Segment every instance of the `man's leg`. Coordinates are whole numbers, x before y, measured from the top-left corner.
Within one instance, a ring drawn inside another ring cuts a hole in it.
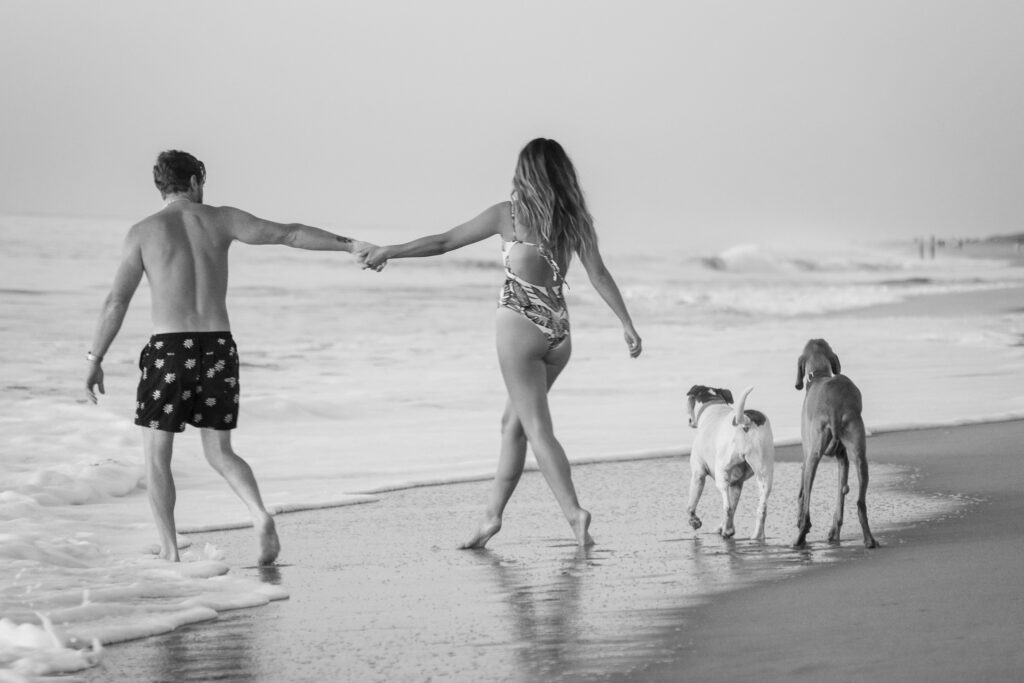
[[[171,461],[174,433],[150,428],[142,428],[148,497],[158,534],[161,548],[159,557],[175,562],[179,561],[174,514],[176,492],[171,470]]]
[[[205,456],[210,465],[226,480],[233,490],[248,507],[259,538],[260,550],[258,564],[265,565],[272,564],[280,552],[280,545],[273,519],[264,507],[255,478],[249,465],[233,451],[231,444],[231,430],[200,429],[201,437]]]

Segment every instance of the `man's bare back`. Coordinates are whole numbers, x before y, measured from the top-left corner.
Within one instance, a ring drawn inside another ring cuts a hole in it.
[[[233,207],[215,207],[179,199],[132,227],[128,235],[125,249],[136,253],[151,288],[153,333],[231,330],[226,303],[228,281],[228,250],[234,240],[249,244],[286,244],[297,239],[296,229],[318,230],[304,226],[279,224],[263,220]],[[353,243],[324,235],[322,248],[338,248]]]
[[[135,225],[129,233],[129,248],[137,249],[151,289],[153,333],[230,330],[226,301],[228,274],[228,248],[233,240],[229,210],[215,208],[180,200]]]

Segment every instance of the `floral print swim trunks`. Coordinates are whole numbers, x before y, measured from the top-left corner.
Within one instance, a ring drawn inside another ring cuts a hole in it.
[[[160,333],[153,336],[140,354],[139,366],[141,374],[137,392],[135,424],[162,431],[182,432],[187,424],[202,428],[228,430],[236,427],[239,407],[239,365],[237,348],[230,332]]]

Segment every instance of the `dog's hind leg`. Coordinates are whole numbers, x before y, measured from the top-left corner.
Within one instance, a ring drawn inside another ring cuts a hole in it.
[[[716,477],[716,484],[722,496],[723,502],[723,520],[719,532],[723,538],[732,538],[735,534],[734,518],[743,484],[742,479],[734,483],[729,483],[727,477]]]
[[[840,539],[841,528],[844,520],[844,510],[845,496],[849,491],[848,481],[849,471],[849,460],[845,451],[845,447],[841,446],[836,453],[836,457],[838,472],[838,478],[837,497],[832,526],[828,536],[829,542],[838,542]]]
[[[759,499],[754,531],[752,539],[762,543],[765,541],[765,533],[764,529],[765,525],[767,510],[767,502],[772,486],[772,473],[770,472],[759,472],[756,476],[759,489]]]
[[[798,548],[805,545],[807,535],[811,527],[810,514],[810,499],[812,487],[818,465],[821,457],[821,436],[820,431],[810,445],[805,443],[805,461],[802,468],[802,475],[801,488],[798,499],[799,510],[798,515],[798,536],[793,545]]]
[[[866,492],[869,478],[868,473],[868,465],[866,457],[866,438],[863,423],[859,421],[857,423],[851,424],[844,433],[843,442],[849,455],[856,467],[858,475],[858,492],[857,505],[858,515],[863,534],[864,545],[868,548],[874,548],[878,545],[869,528],[866,505]]]
[[[702,526],[702,522],[696,514],[696,509],[704,488],[706,473],[702,471],[693,471],[691,475],[689,498],[689,504],[687,509],[689,516],[689,524],[694,530],[698,529]]]

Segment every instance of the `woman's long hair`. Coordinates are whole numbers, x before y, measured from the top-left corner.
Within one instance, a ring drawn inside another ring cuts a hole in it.
[[[516,215],[521,223],[538,231],[541,243],[562,263],[568,263],[573,253],[583,255],[595,247],[597,239],[592,217],[588,210],[573,164],[559,143],[550,139],[538,138],[529,142],[520,152],[513,180],[513,201]]]

